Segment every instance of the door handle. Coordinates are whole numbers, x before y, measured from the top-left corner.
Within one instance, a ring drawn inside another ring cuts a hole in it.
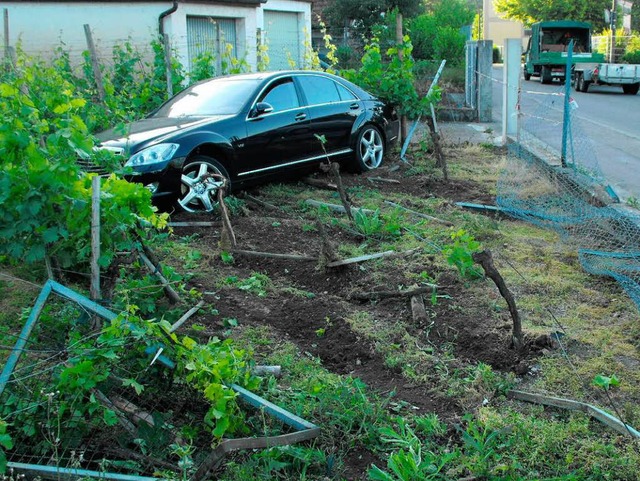
[[[300,121],[306,119],[306,113],[298,113],[297,115],[296,113],[295,119],[296,121]]]
[[[354,103],[350,105],[350,109],[353,110],[359,109],[360,107],[361,106],[357,103]]]

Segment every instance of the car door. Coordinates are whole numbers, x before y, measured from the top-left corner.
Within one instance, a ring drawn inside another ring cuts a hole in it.
[[[326,141],[324,147],[329,157],[333,157],[351,152],[351,136],[354,124],[364,109],[363,103],[356,95],[343,85],[331,78],[316,74],[311,73],[298,75],[296,79],[300,86],[309,110],[310,127],[312,134],[323,136]],[[312,135],[312,151],[314,155],[324,155],[321,142]]]
[[[242,151],[243,163],[246,167],[239,175],[241,178],[272,173],[289,166],[304,163],[310,154],[310,124],[308,116],[308,109],[303,105],[300,96],[291,76],[286,76],[274,80],[257,96],[247,119],[247,134]],[[261,107],[270,107],[267,111],[256,113],[256,108],[259,103]]]

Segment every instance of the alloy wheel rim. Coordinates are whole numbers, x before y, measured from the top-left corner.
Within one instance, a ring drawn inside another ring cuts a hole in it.
[[[191,212],[208,212],[212,211],[217,203],[215,199],[218,189],[224,185],[223,181],[210,175],[215,174],[220,175],[220,172],[213,166],[205,162],[191,164],[188,169],[182,174],[181,179],[182,184],[181,189],[182,194],[178,202],[181,207],[186,211]]]
[[[363,163],[370,169],[376,168],[381,164],[383,153],[383,146],[380,134],[374,129],[369,129],[362,134],[360,145],[360,153]]]

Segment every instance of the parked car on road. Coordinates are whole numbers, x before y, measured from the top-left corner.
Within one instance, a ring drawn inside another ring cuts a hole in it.
[[[343,162],[350,170],[362,172],[379,167],[390,143],[397,139],[399,122],[393,109],[354,84],[334,75],[313,71],[282,71],[220,77],[198,83],[182,91],[145,118],[127,126],[125,135],[121,129],[111,129],[97,135],[101,147],[117,152],[127,159],[125,165],[129,169],[128,180],[145,184],[152,191],[155,200],[170,199],[187,211],[211,211],[215,203],[215,194],[225,178],[233,190],[272,179],[329,159]],[[322,135],[324,143],[317,138]]]

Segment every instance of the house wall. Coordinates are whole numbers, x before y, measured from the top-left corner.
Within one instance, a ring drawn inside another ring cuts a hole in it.
[[[493,41],[493,45],[497,47],[503,52],[506,38],[517,38],[521,39],[524,47],[526,46],[525,41],[523,25],[519,22],[504,19],[498,16],[493,5],[493,0],[483,0],[483,39]]]
[[[55,48],[61,45],[68,51],[73,62],[79,63],[87,47],[83,24],[90,24],[98,55],[106,61],[110,58],[113,46],[128,40],[144,54],[151,55],[150,43],[159,33],[159,15],[171,7],[172,2],[113,2],[49,2],[9,1],[2,3],[2,7],[7,9],[9,17],[9,44],[15,46],[20,41],[22,49],[29,54],[46,58],[51,55]],[[177,11],[164,18],[164,31],[168,35],[181,63],[187,67],[189,63],[187,37],[187,15],[236,18],[237,51],[239,56],[244,56],[252,69],[256,69],[256,52],[257,30],[263,28],[263,10],[295,12],[299,14],[300,32],[311,31],[311,5],[308,1],[288,0],[270,0],[266,5],[233,5],[198,2],[179,2]]]
[[[83,25],[90,25],[98,54],[109,55],[114,44],[123,42],[129,38],[136,45],[148,45],[152,35],[158,32],[158,15],[168,7],[166,3],[129,3],[118,4],[110,2],[94,2],[81,4],[70,2],[3,2],[2,7],[8,9],[9,19],[9,44],[15,46],[19,41],[25,53],[46,57],[57,47],[64,43],[64,49],[70,51],[73,60],[79,60],[83,50],[87,50],[87,45]]]

